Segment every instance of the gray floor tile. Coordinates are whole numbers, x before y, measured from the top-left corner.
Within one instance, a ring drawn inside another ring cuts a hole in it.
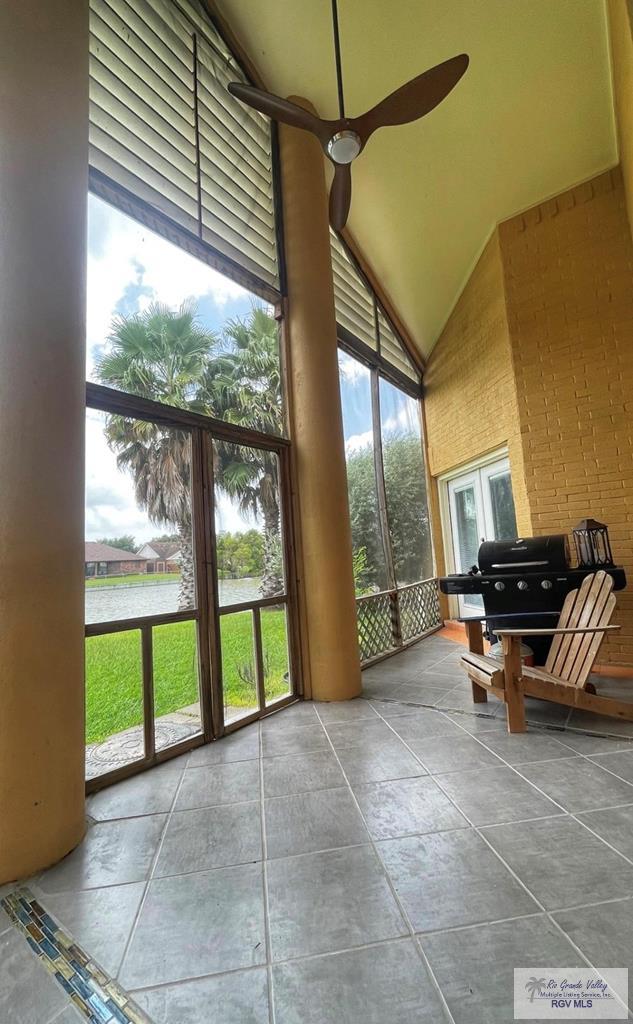
[[[384,721],[374,715],[372,721],[364,720],[341,724],[334,724],[326,726],[327,732],[334,748],[338,750],[345,747],[370,745],[375,746],[393,741],[393,734]]]
[[[272,954],[273,960],[279,961],[301,956],[345,949],[406,935],[408,930],[399,910],[379,861],[371,846],[362,846],[273,861],[269,864],[267,876]]]
[[[262,875],[261,865],[242,865],[207,872],[153,880],[150,884],[136,930],[120,973],[121,984],[128,989],[146,987],[257,965],[266,961]]]
[[[420,682],[424,682],[432,685],[452,687],[468,679],[466,672],[460,668],[459,663],[449,660],[448,662],[444,661],[437,663],[431,668],[424,671],[420,678]]]
[[[285,730],[290,727],[295,728],[318,724],[315,708],[315,704],[311,701],[300,701],[261,719],[260,727],[263,732],[278,728]]]
[[[268,858],[274,858],[353,845],[367,842],[367,832],[348,788],[339,788],[265,800],[265,820]]]
[[[266,731],[262,733],[262,750],[264,756],[273,756],[285,754],[304,753],[319,750],[330,749],[329,742],[322,726],[318,722],[313,725],[305,726],[282,730]]]
[[[372,720],[376,718],[375,713],[369,702],[360,697],[350,701],[330,702],[316,702],[315,708],[323,724],[344,723],[367,719]]]
[[[606,770],[613,773],[627,782],[633,783],[633,750],[616,753],[598,754],[592,755],[591,760]]]
[[[0,906],[0,935],[11,927],[12,927],[12,923],[5,911]]]
[[[146,885],[140,882],[131,884],[71,893],[63,893],[43,897],[44,906],[60,923],[62,927],[109,974],[116,976]]]
[[[603,716],[599,716],[585,711],[573,710],[568,724],[571,728],[583,730],[596,733],[633,737],[633,722],[620,720]]]
[[[380,700],[376,699],[369,702],[380,716],[388,721],[396,717],[408,716],[417,711],[422,710],[403,701],[387,700]]]
[[[71,1006],[68,1006],[62,1013],[57,1015],[48,1022],[48,1024],[85,1024],[85,1017]]]
[[[518,767],[519,772],[549,796],[571,812],[593,809],[621,804],[633,803],[633,786],[604,771],[599,765],[593,763],[582,757],[574,757],[567,760],[522,765]]]
[[[482,830],[485,837],[531,892],[549,911],[586,904],[588,892],[592,902],[633,895],[633,867],[572,818],[563,816],[534,821],[486,827]]]
[[[322,789],[326,789],[344,786],[345,780],[333,751],[329,749],[305,754],[284,755],[263,759],[264,793],[266,797],[273,797],[290,795]]]
[[[508,822],[559,814],[563,813],[561,808],[539,792],[509,767],[495,767],[462,772],[454,772],[434,776],[441,787],[470,821],[476,826]]]
[[[448,932],[423,935],[419,941],[428,958],[456,1024],[510,1024],[514,1018],[513,1005],[514,967],[550,965],[569,967],[582,966],[584,962],[552,922],[542,915],[513,921]]]
[[[97,821],[169,812],[181,777],[184,766],[175,769],[170,762],[165,765],[157,766],[137,776],[120,782],[106,788],[88,798],[86,808],[88,814]]]
[[[68,998],[63,990],[42,965],[31,951],[23,935],[13,927],[0,937],[0,1021],[7,1024],[38,1024],[49,1019],[68,1005]]]
[[[491,703],[484,705],[477,705],[478,712],[473,714],[457,711],[452,711],[443,712],[448,718],[467,732],[478,737],[484,733],[497,732],[508,733],[505,720],[497,716],[498,706]]]
[[[337,751],[340,761],[350,784],[365,782],[380,781],[426,775],[426,771],[419,762],[405,747],[400,740],[394,737],[394,742],[375,747],[363,746],[344,748]]]
[[[195,749],[190,756],[189,767],[216,764],[259,758],[259,724],[255,723],[220,739]]]
[[[441,709],[467,711],[474,714],[479,713],[484,705],[473,702],[472,692],[467,688],[460,686],[456,686],[451,690],[443,694],[441,698],[437,703],[437,707]],[[502,709],[502,703],[491,695],[485,705],[485,713],[489,714],[493,717],[500,713]]]
[[[425,709],[421,709],[405,717],[401,717],[389,724],[407,744],[435,736],[453,736],[463,737],[464,734],[455,723],[451,721],[440,712]]]
[[[260,797],[259,760],[250,760],[213,766],[195,767],[186,770],[174,809],[178,810],[256,800]]]
[[[429,772],[435,773],[464,770],[495,765],[500,766],[501,762],[497,756],[471,736],[461,733],[448,736],[444,735],[409,741],[409,746],[420,759]]]
[[[166,820],[166,815],[149,816],[97,823],[89,829],[83,842],[73,851],[56,865],[40,875],[36,882],[43,892],[47,893],[94,888],[143,880],[147,878]]]
[[[551,735],[530,731],[523,734],[510,734],[506,730],[478,736],[479,740],[510,765],[518,765],[532,762],[553,760],[572,756],[571,751]]]
[[[273,969],[275,1013],[276,1024],[390,1024],[442,1024],[446,1019],[436,990],[410,938],[363,949],[277,965]]]
[[[633,859],[633,805],[588,812],[576,816],[608,843],[629,859]]]
[[[623,967],[633,974],[633,902],[629,900],[615,902],[558,913],[554,917],[594,966]]]
[[[526,715],[528,722],[532,722],[562,726],[568,721],[570,709],[566,705],[560,705],[555,703],[527,697],[525,700]]]
[[[503,919],[539,911],[539,907],[501,864],[495,855],[473,829],[460,830],[389,840],[378,844],[378,850],[415,932],[423,932]]]
[[[212,1020],[224,1024],[268,1024],[269,1014],[267,973],[265,968],[255,968],[247,971],[238,971],[225,975],[184,982],[155,989],[132,993],[136,1002],[151,1018],[154,1024],[209,1024]]]
[[[556,734],[558,740],[578,753],[589,756],[601,753],[610,753],[620,751],[633,751],[633,742],[625,737],[619,738],[612,738],[582,733],[576,733],[569,729]]]
[[[434,707],[444,701],[445,697],[450,693],[452,689],[443,688],[420,685],[417,683],[406,683],[398,686],[391,692],[391,696],[396,700],[407,702],[413,705]]]
[[[432,779],[425,777],[385,782],[354,785],[354,791],[373,839],[386,839],[411,834],[424,833],[456,828],[467,827],[466,821]]]
[[[242,803],[194,809],[175,812],[169,823],[155,870],[155,877],[180,874],[262,860],[261,819],[259,803]]]

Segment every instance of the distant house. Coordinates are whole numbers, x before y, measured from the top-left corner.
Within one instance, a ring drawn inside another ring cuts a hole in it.
[[[152,541],[144,544],[138,551],[138,556],[147,560],[147,573],[180,572],[180,557],[179,546],[177,542],[166,542]]]
[[[124,575],[132,573],[147,573],[147,560],[139,554],[97,542],[86,541],[85,546],[85,577]]]

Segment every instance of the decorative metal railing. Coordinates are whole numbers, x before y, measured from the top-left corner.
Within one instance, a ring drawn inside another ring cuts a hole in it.
[[[396,650],[442,625],[438,594],[437,579],[432,578],[395,589],[357,598],[357,616],[359,645],[362,665],[381,655]]]

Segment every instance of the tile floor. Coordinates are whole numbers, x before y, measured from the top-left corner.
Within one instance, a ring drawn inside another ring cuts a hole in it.
[[[345,704],[297,704],[267,720],[93,796],[87,805],[92,824],[82,845],[58,865],[27,883],[40,902],[157,1024],[442,1024],[510,1024],[513,966],[633,966],[633,727],[608,722],[532,701],[527,715],[535,725],[525,736],[508,737],[498,701],[474,709],[454,643],[432,638],[364,673],[365,698]],[[0,1021],[22,1024],[70,1024],[81,1019],[0,910]]]

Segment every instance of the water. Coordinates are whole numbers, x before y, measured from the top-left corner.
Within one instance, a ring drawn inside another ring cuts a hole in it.
[[[85,623],[96,623],[178,611],[179,582],[171,582],[105,586],[85,588]],[[219,581],[220,604],[224,606],[259,599],[261,579],[257,578],[246,578]]]

